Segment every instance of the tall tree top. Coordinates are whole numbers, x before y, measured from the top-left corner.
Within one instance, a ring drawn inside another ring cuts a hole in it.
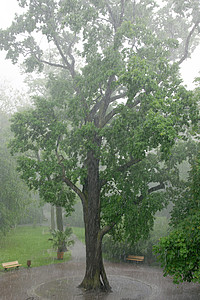
[[[153,34],[161,39],[172,39],[176,45],[177,49],[170,49],[172,59],[180,63],[186,59],[197,44],[199,31],[200,15],[200,5],[198,0],[189,1],[171,0],[163,3],[161,7],[157,4],[157,1],[147,0],[120,0],[112,1],[106,0],[96,1],[86,0],[82,1],[70,0],[57,1],[53,0],[40,0],[28,1],[20,0],[19,5],[24,8],[24,14],[16,15],[12,24],[8,29],[0,31],[0,49],[8,51],[6,58],[11,59],[13,63],[17,62],[20,55],[24,56],[27,67],[27,71],[31,72],[36,68],[41,71],[44,63],[66,69],[68,70],[73,78],[80,67],[80,60],[83,65],[98,55],[102,56],[105,51],[109,51],[109,47],[122,51],[124,47],[135,50],[140,49],[142,45],[150,42],[150,38],[148,32],[150,29]],[[50,48],[56,48],[58,56],[49,51],[49,57],[44,57],[44,50],[42,46],[48,44]]]

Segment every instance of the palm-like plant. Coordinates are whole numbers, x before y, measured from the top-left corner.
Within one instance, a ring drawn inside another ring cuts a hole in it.
[[[52,238],[48,239],[53,242],[53,248],[58,250],[56,251],[58,252],[65,252],[67,251],[67,247],[74,244],[74,240],[70,239],[70,237],[72,233],[72,229],[68,227],[64,230],[66,231],[55,230],[51,230]]]

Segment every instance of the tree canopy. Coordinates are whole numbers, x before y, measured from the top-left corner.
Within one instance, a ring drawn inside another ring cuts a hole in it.
[[[22,53],[28,73],[35,70],[42,71],[44,64],[62,69],[62,74],[51,74],[49,82],[49,97],[35,97],[34,108],[15,114],[12,120],[12,130],[16,136],[11,143],[12,153],[20,153],[18,159],[19,169],[30,188],[36,188],[47,202],[59,201],[59,205],[65,206],[70,210],[73,203],[74,193],[82,200],[86,237],[86,272],[81,286],[87,289],[110,289],[102,261],[101,243],[103,236],[109,231],[118,236],[122,232],[131,239],[137,239],[147,235],[152,226],[155,212],[163,208],[166,202],[166,196],[170,188],[169,176],[173,166],[165,172],[166,166],[164,162],[170,153],[171,148],[179,137],[186,137],[186,132],[189,127],[195,124],[198,118],[198,112],[195,95],[181,84],[178,66],[189,54],[190,45],[195,46],[199,23],[194,17],[196,1],[184,5],[182,13],[177,9],[178,1],[172,1],[170,9],[166,5],[162,10],[151,0],[132,1],[86,0],[82,1],[70,0],[60,1],[46,0],[18,1],[25,10],[24,14],[16,17],[9,29],[0,31],[1,49],[7,50],[7,57],[16,63]],[[187,20],[184,33],[179,27],[173,26],[173,36],[167,33],[168,25],[163,21],[166,17],[174,20]],[[46,58],[38,40],[38,34],[44,36],[53,50]],[[180,38],[182,50],[176,38]],[[163,17],[160,22],[160,13]]]

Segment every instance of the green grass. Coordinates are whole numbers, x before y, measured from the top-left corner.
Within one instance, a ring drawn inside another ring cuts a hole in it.
[[[81,242],[85,244],[85,229],[80,227],[72,227],[73,232]]]
[[[22,267],[27,267],[27,260],[31,260],[31,267],[36,267],[38,266],[51,264],[64,262],[70,260],[70,253],[65,251],[63,260],[57,260],[57,255],[56,250],[52,250],[52,243],[48,240],[51,236],[48,227],[43,226],[37,227],[25,226],[21,226],[9,232],[7,236],[0,239],[0,267],[3,262],[8,262],[18,260],[19,263],[22,264]]]

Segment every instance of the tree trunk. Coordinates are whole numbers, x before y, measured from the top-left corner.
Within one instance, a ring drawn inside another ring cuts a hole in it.
[[[88,174],[87,183],[84,187],[85,191],[84,193],[86,197],[86,202],[83,206],[85,229],[86,255],[86,270],[84,278],[80,286],[88,290],[103,290],[107,291],[111,289],[105,272],[103,263],[101,246],[102,244],[102,239],[100,227],[100,194],[99,171],[99,161],[91,150],[88,154],[87,166],[88,170]]]
[[[94,290],[98,291],[101,290],[106,291],[110,291],[111,289],[109,282],[107,278],[103,263],[101,246],[102,244],[102,240],[100,237],[100,230],[98,234],[95,234],[96,231],[94,227],[93,229],[95,230],[91,230],[91,226],[92,222],[87,222],[86,227],[85,225],[86,231],[86,270],[84,278],[80,286],[87,290]]]
[[[56,214],[57,230],[64,232],[62,231],[64,231],[63,222],[62,207],[58,207],[57,205],[56,210]],[[62,252],[66,252],[67,250],[66,244],[67,243],[63,242],[62,247]]]
[[[59,231],[63,231],[63,222],[62,211],[62,207],[58,207],[57,205],[56,210],[56,216],[57,228]]]
[[[55,220],[54,207],[55,206],[51,205],[51,230],[55,230]]]

